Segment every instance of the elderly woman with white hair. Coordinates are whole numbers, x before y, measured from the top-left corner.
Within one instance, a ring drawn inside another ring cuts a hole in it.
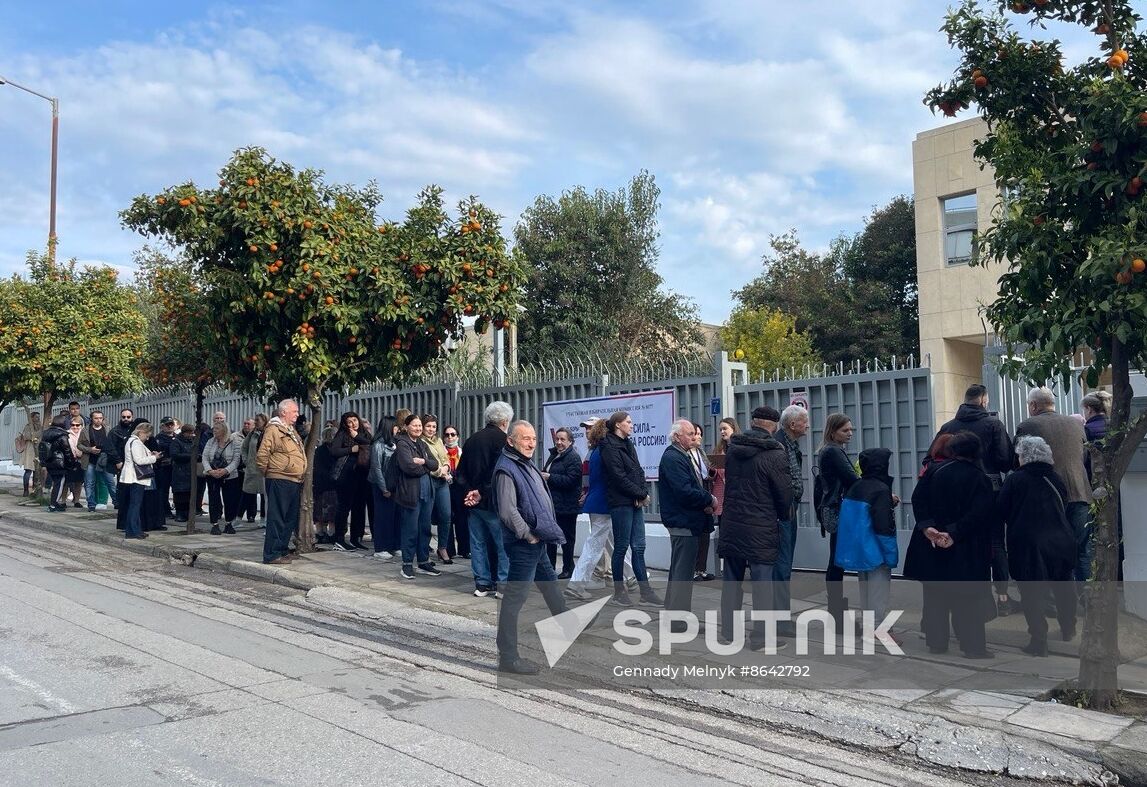
[[[1076,592],[1073,573],[1076,560],[1077,546],[1066,512],[1067,489],[1053,466],[1052,449],[1041,437],[1027,436],[1017,440],[1016,449],[1020,468],[1007,477],[999,494],[998,505],[1005,522],[1009,572],[1020,589],[1022,607],[1028,626],[1030,642],[1023,650],[1032,656],[1048,655],[1047,635],[1048,628],[1044,612],[1049,592],[1054,596],[1063,641],[1074,638],[1076,627]]]

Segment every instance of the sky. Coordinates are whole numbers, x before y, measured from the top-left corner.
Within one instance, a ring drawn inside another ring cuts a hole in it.
[[[386,198],[380,217],[400,219],[422,186],[436,182],[453,202],[474,193],[503,216],[506,237],[533,199],[580,186],[616,190],[645,168],[661,187],[659,270],[668,288],[694,298],[705,322],[723,323],[731,307],[730,292],[759,274],[770,236],[795,228],[806,247],[823,250],[836,235],[859,232],[872,209],[912,190],[911,145],[916,134],[945,123],[922,104],[924,91],[949,77],[958,60],[939,31],[947,3],[930,0],[883,0],[879,3],[736,0],[569,2],[539,0],[217,3],[106,2],[53,2],[50,16],[42,3],[7,2],[0,28],[0,76],[60,99],[58,226],[59,256],[116,266],[130,276],[132,255],[147,239],[121,228],[117,214],[136,196],[190,180],[209,185],[236,148],[257,145],[297,166],[323,169],[331,181],[359,184],[375,179]],[[51,111],[48,102],[0,85],[0,276],[23,269],[26,252],[47,243]]]

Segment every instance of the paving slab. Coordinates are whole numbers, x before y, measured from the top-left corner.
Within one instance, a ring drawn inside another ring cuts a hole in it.
[[[1008,723],[1031,729],[1069,737],[1079,740],[1097,742],[1111,742],[1133,723],[1134,719],[1051,703],[1032,702],[1005,718]]]

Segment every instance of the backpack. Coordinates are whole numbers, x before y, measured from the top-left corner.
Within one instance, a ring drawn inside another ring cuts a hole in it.
[[[52,442],[50,441],[41,439],[38,445],[37,456],[40,466],[46,468],[52,464]]]
[[[395,456],[392,454],[386,461],[383,471],[383,485],[385,490],[391,494],[396,491],[401,474]]]

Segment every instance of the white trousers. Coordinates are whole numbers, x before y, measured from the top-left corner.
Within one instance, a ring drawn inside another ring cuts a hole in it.
[[[607,550],[612,553],[613,538],[612,519],[609,514],[589,514],[590,522],[590,532],[579,557],[571,579],[571,583],[584,583],[590,580],[594,569]],[[625,571],[626,577],[632,576],[631,560],[627,550],[625,561]]]

